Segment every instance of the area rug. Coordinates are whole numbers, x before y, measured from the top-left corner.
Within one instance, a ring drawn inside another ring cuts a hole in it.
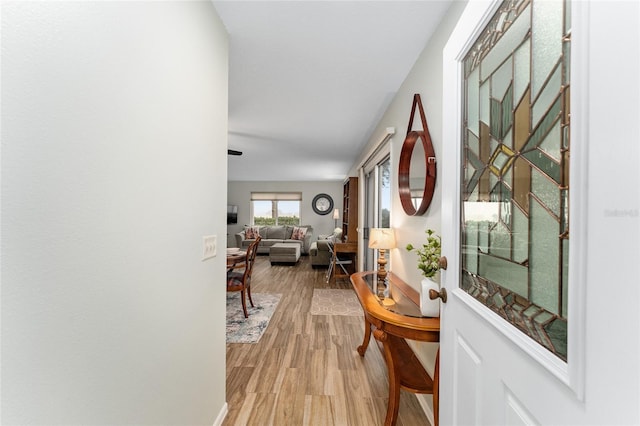
[[[314,289],[312,298],[311,311],[311,315],[332,315],[355,316],[363,316],[363,311],[361,306],[354,291],[350,289]]]
[[[281,298],[281,294],[252,293],[252,297],[255,307],[251,307],[249,300],[247,300],[247,306],[249,317],[245,319],[239,292],[227,293],[226,334],[226,343],[255,343],[259,341],[267,327],[272,316]]]

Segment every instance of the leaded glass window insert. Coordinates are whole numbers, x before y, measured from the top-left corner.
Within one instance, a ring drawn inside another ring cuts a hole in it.
[[[571,37],[569,2],[564,0],[509,0],[503,2],[464,59],[464,112],[461,217],[462,265],[461,288],[560,358],[567,361],[567,309],[569,217],[569,146],[570,43]]]

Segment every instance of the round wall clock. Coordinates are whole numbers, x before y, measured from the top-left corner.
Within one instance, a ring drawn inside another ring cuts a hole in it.
[[[324,215],[328,214],[332,212],[334,203],[332,198],[330,195],[322,193],[317,195],[313,198],[312,205],[314,212],[320,215]]]

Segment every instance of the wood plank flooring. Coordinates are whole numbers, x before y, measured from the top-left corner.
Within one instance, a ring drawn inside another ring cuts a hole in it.
[[[296,265],[270,265],[268,256],[258,256],[253,273],[252,293],[281,293],[282,298],[261,340],[255,344],[227,344],[226,392],[229,411],[223,423],[224,426],[241,425],[382,425],[386,414],[388,390],[387,373],[383,357],[373,341],[364,357],[357,355],[356,347],[361,344],[364,330],[363,318],[354,316],[322,316],[309,314],[314,288],[335,288],[352,289],[347,279],[327,284],[324,280],[326,269],[312,269],[307,256],[303,256]],[[398,426],[430,425],[414,394],[402,391]]]

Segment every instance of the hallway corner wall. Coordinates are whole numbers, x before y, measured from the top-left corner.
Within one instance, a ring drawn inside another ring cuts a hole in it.
[[[228,36],[211,2],[2,2],[2,205],[1,209],[2,291],[1,311],[2,337],[2,424],[211,424],[225,408],[225,296],[222,245],[215,258],[202,262],[202,236],[216,234],[221,243],[225,234],[228,56]]]

